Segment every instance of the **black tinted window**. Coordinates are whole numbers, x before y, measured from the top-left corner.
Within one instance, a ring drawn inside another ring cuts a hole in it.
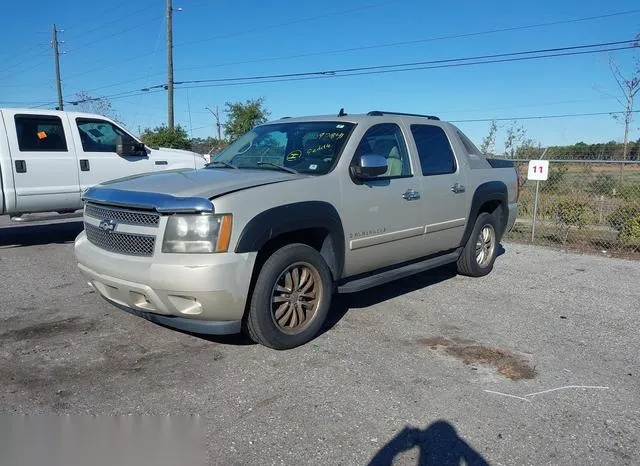
[[[32,151],[67,152],[67,145],[61,119],[58,117],[52,116],[16,115],[15,120],[19,150],[23,152]]]
[[[388,167],[387,172],[380,177],[400,177],[411,176],[411,170],[409,158],[404,138],[401,130],[395,123],[384,123],[373,126],[367,130],[356,150],[354,163],[357,163],[360,156],[373,154],[382,156],[386,158]]]
[[[456,171],[456,165],[452,149],[445,133],[440,127],[432,125],[411,125],[411,129],[418,151],[422,169],[422,172],[424,176],[452,173]]]

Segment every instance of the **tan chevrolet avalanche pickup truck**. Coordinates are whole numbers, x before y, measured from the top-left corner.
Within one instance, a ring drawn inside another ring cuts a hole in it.
[[[259,125],[217,154],[204,169],[180,169],[119,179],[90,188],[84,195],[84,231],[76,238],[75,253],[81,274],[98,293],[113,305],[154,322],[180,330],[208,334],[246,333],[255,341],[274,349],[286,349],[307,343],[321,332],[335,293],[357,292],[449,263],[456,263],[459,273],[480,278],[492,271],[500,239],[514,224],[518,209],[519,181],[513,162],[485,157],[457,127],[432,116],[375,111],[362,115],[347,115],[341,110],[338,115],[286,118]]]

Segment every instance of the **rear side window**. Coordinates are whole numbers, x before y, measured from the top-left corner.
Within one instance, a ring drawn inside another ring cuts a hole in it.
[[[442,128],[432,125],[411,125],[411,131],[417,147],[422,169],[422,174],[425,176],[439,175],[453,173],[456,171],[456,162],[448,139]]]
[[[15,121],[19,150],[22,152],[67,152],[67,144],[61,119],[59,117],[43,115],[15,115]]]

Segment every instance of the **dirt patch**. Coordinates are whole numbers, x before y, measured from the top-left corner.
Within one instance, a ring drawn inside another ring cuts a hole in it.
[[[428,346],[434,350],[444,349],[446,353],[460,360],[467,365],[481,364],[495,367],[501,375],[512,380],[533,379],[537,374],[535,368],[524,358],[506,350],[484,346],[468,340],[449,339],[444,337],[431,337],[433,338],[420,339],[418,343]]]
[[[51,338],[58,335],[64,334],[75,333],[92,330],[96,327],[96,322],[92,321],[86,321],[78,317],[72,317],[66,319],[39,323],[25,327],[7,331],[1,334],[0,337],[5,338],[11,338],[17,341],[24,340],[31,340],[45,338]]]

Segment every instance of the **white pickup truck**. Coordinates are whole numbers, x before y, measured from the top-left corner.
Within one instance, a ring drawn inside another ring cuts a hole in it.
[[[206,161],[204,156],[193,152],[173,149],[147,147],[120,125],[106,117],[94,114],[49,110],[0,108],[0,215],[10,215],[15,222],[29,220],[29,214],[51,214],[49,218],[58,218],[61,214],[80,215],[82,207],[81,195],[86,189],[103,182],[144,173],[183,168],[197,169],[205,167]]]

